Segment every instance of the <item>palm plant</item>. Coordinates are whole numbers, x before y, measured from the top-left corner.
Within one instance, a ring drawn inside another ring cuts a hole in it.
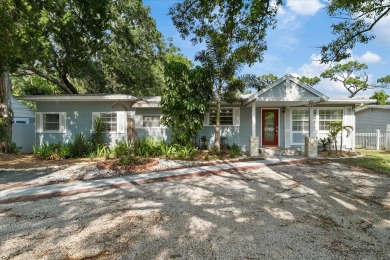
[[[216,110],[215,140],[213,140],[219,154],[221,149],[220,144],[220,117],[221,101],[224,99],[234,100],[237,93],[244,90],[245,86],[243,82],[236,77],[236,74],[242,69],[245,64],[245,61],[242,55],[240,47],[234,50],[232,43],[228,41],[228,38],[221,33],[214,32],[213,34],[206,37],[206,49],[197,53],[195,59],[201,62],[203,67],[207,69],[213,82],[213,100],[215,104]]]
[[[342,126],[342,122],[331,122],[329,123],[330,129],[328,135],[334,143],[336,151],[336,155],[337,153],[337,136],[340,132],[341,134],[340,152],[340,156],[342,152],[343,138],[343,131],[345,130],[347,133],[346,137],[348,137],[353,130],[353,127],[348,125],[344,126],[343,124]]]

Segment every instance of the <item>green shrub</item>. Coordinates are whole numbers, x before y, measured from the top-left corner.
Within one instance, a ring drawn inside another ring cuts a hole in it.
[[[106,128],[106,125],[100,117],[99,117],[94,120],[93,125],[91,137],[91,142],[94,150],[97,150],[98,148],[103,146],[106,145],[104,141]]]
[[[33,147],[33,156],[45,159],[55,159],[60,158],[60,156],[57,149],[55,148],[59,145],[50,144],[48,145],[44,144],[37,147]]]
[[[19,154],[21,152],[22,148],[22,147],[17,145],[16,143],[9,139],[6,140],[6,145],[8,149],[7,152],[10,153],[15,154]]]
[[[91,151],[91,145],[90,143],[83,133],[77,133],[75,137],[74,141],[71,146],[71,153],[72,157],[86,157]]]
[[[228,152],[230,157],[233,158],[241,155],[241,151],[239,146],[237,144],[233,144],[230,148]]]
[[[135,157],[132,155],[127,155],[119,158],[118,163],[120,165],[126,166],[137,165],[141,165],[149,163],[151,160],[148,158],[139,158]]]
[[[161,148],[163,143],[159,142],[156,143],[154,139],[152,138],[147,137],[147,138],[142,139],[139,143],[135,151],[138,156],[147,157],[153,156],[157,156],[161,155]]]
[[[123,156],[132,154],[133,152],[131,146],[128,145],[126,141],[116,141],[114,146],[112,149],[112,153],[113,153],[115,158],[119,158]]]
[[[198,148],[192,145],[181,146],[177,145],[176,148],[176,156],[177,158],[182,160],[185,159],[193,160],[195,157],[198,151]]]
[[[63,159],[66,159],[72,157],[72,143],[67,143],[69,144],[60,144],[59,146],[54,146],[54,153],[56,148],[56,147],[58,148],[58,152],[59,156]]]

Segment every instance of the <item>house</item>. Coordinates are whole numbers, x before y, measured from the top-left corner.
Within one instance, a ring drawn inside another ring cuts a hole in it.
[[[303,149],[305,135],[321,138],[327,137],[330,122],[339,121],[346,125],[355,125],[354,110],[356,106],[365,103],[372,103],[376,100],[336,99],[331,99],[313,88],[299,81],[291,75],[286,75],[264,89],[254,94],[242,96],[241,101],[231,104],[223,103],[221,110],[221,135],[226,137],[229,144],[236,143],[244,150],[249,151],[251,146],[288,148],[293,149]],[[126,112],[113,110],[113,102],[131,100],[135,97],[124,95],[61,95],[59,96],[30,96],[18,97],[23,100],[35,101],[37,105],[36,122],[36,145],[51,143],[67,142],[73,139],[77,133],[82,132],[87,134],[91,131],[93,119],[100,116],[107,125],[109,138],[111,143],[117,140],[125,140],[127,119]],[[160,97],[143,97],[149,102],[145,103],[136,103],[131,110],[127,112],[135,121],[137,132],[140,138],[148,137],[170,141],[171,130],[160,123],[161,114]],[[216,109],[211,107],[209,112],[205,115],[203,128],[198,135],[198,138],[205,135],[212,145],[216,115]],[[354,135],[343,138],[343,146],[348,149],[354,149]]]
[[[390,122],[390,105],[366,105],[368,106],[363,106],[355,109],[356,125],[356,133],[375,133],[379,129],[381,133],[386,133],[386,127]]]
[[[21,153],[32,153],[32,148],[35,144],[35,113],[33,110],[12,97],[11,100],[11,106],[13,111],[14,117],[14,122],[12,126],[12,141],[22,148]]]

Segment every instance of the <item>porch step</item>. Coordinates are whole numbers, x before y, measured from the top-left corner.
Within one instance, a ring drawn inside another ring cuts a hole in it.
[[[260,154],[265,157],[284,156],[293,156],[302,155],[302,151],[294,149],[284,148],[274,148],[264,147],[260,147],[259,149]]]

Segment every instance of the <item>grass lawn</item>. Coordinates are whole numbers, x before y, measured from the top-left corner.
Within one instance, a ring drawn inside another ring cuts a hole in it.
[[[344,162],[355,165],[364,167],[365,168],[373,170],[377,172],[384,173],[390,176],[390,152],[386,152],[382,150],[378,151],[372,150],[362,150],[360,149],[356,151],[365,155],[365,157],[359,158],[348,158],[342,159],[343,161]]]

